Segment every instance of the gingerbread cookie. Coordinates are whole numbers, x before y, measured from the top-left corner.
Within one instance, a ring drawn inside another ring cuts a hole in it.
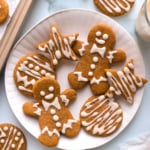
[[[9,8],[8,3],[4,0],[0,0],[0,24],[4,23],[8,17],[9,15]]]
[[[112,134],[116,131],[118,130],[122,123],[123,119],[123,114],[121,106],[116,102],[114,100],[111,94],[109,92],[108,94],[106,93],[105,95],[101,95],[97,97],[93,96],[88,99],[83,105],[81,109],[80,114],[81,124],[84,130],[91,135],[96,136],[108,136]]]
[[[37,45],[36,48],[41,51],[49,54],[50,56],[50,60],[54,66],[58,65],[59,61],[64,58],[65,59],[73,60],[77,60],[77,58],[73,50],[72,51],[72,47],[78,36],[78,34],[66,36],[63,36],[56,25],[57,24],[52,24],[50,30],[50,39],[47,41]]]
[[[135,2],[135,0],[93,0],[95,4],[101,11],[107,15],[112,16],[118,16],[123,15],[128,12],[130,11],[130,10],[133,6]]]
[[[123,95],[127,102],[131,104],[133,104],[134,100],[134,94],[136,93],[137,89],[138,88],[143,87],[146,82],[147,84],[147,80],[136,75],[135,76],[134,69],[134,63],[132,58],[123,68],[122,71],[115,70],[111,69],[106,69],[106,74],[111,83],[111,87],[108,90],[117,95]]]
[[[35,85],[36,80],[40,79],[42,77],[49,77],[56,78],[56,74],[54,69],[53,68],[52,64],[50,63],[48,57],[47,59],[44,55],[38,54],[28,54],[30,55],[23,56],[18,62],[14,70],[14,80],[16,85],[20,92],[21,92],[26,95],[33,96],[32,90],[34,83]]]
[[[11,124],[0,124],[0,149],[3,150],[26,150],[26,146],[27,144],[26,139],[22,131],[17,127]]]
[[[43,144],[50,147],[55,146],[56,146],[58,142],[60,137],[60,133],[68,137],[73,137],[77,135],[80,129],[80,121],[75,119],[74,118],[70,111],[66,106],[66,103],[64,103],[64,97],[66,101],[67,100],[71,101],[75,99],[76,97],[76,93],[74,90],[70,89],[65,90],[62,95],[61,93],[60,95],[60,86],[58,82],[54,79],[45,77],[43,77],[36,82],[33,88],[33,94],[37,101],[33,101],[27,102],[23,105],[23,110],[25,114],[33,117],[37,117],[38,118],[41,131],[41,133],[38,138],[39,141]]]
[[[83,88],[89,81],[91,89],[94,94],[100,94],[104,93],[108,90],[109,86],[105,73],[105,69],[110,67],[110,65],[116,62],[120,62],[125,60],[126,59],[126,55],[124,51],[120,49],[114,50],[113,49],[115,42],[115,34],[111,27],[105,24],[95,24],[89,32],[87,40],[88,45],[87,45],[82,57],[80,59],[75,68],[73,72],[69,73],[68,78],[70,84],[73,88],[78,89]]]

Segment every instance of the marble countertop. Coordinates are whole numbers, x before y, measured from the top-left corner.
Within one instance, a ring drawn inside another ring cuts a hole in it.
[[[74,1],[66,0],[65,1],[61,0],[37,0],[35,1],[34,1],[30,10],[27,16],[16,40],[20,38],[24,33],[34,25],[44,18],[56,11],[63,9],[72,8],[81,8],[94,10],[98,11],[96,7],[94,5],[92,0],[78,0]],[[150,118],[149,120],[147,116],[150,114],[150,99],[149,101],[150,94],[149,90],[150,86],[148,83],[145,87],[145,89],[142,103],[137,113],[132,121],[125,130],[114,139],[110,142],[100,147],[93,149],[96,150],[100,149],[103,150],[119,150],[119,145],[136,136],[146,132],[150,132]],[[16,118],[12,112],[7,100],[4,84],[4,79],[5,67],[0,74],[0,110],[1,114],[0,117],[0,123],[10,123],[14,124],[23,130],[27,138],[28,146],[27,150],[48,150],[52,149],[55,150],[59,150],[56,148],[47,148],[43,146],[31,135],[23,128]],[[134,7],[133,8],[129,13],[123,16],[115,18],[111,18],[113,19],[123,26],[136,41],[139,46],[144,59],[145,66],[146,70],[146,77],[150,82],[150,71],[149,67],[150,61],[149,57],[150,55],[150,44],[146,43],[138,38],[136,35],[135,30],[135,21],[138,14],[140,8],[144,1],[145,0],[141,0],[139,1],[137,0]]]

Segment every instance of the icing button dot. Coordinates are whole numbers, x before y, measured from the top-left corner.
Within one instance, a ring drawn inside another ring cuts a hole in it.
[[[58,115],[54,115],[53,117],[54,121],[58,121],[59,119]]]
[[[56,127],[61,127],[61,123],[60,122],[56,122]]]
[[[29,64],[28,66],[29,68],[33,68],[33,64]]]
[[[95,69],[96,65],[95,64],[91,64],[90,67],[91,69]]]
[[[15,148],[15,144],[13,144],[12,143],[11,148]]]
[[[51,109],[50,112],[52,115],[56,113],[55,109]]]
[[[24,65],[28,64],[28,61],[24,61],[23,63]]]
[[[47,77],[51,77],[51,74],[50,73],[46,73],[45,76]]]
[[[93,76],[93,72],[90,71],[88,74],[89,76]]]
[[[19,137],[15,137],[15,141],[18,141],[19,139]]]
[[[21,136],[21,132],[19,132],[18,131],[17,136]]]
[[[93,56],[93,62],[98,62],[99,58],[95,56],[94,58]]]

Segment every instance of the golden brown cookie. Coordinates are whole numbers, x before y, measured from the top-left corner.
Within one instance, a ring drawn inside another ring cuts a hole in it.
[[[48,53],[49,57],[50,55],[50,60],[54,66],[58,65],[59,61],[62,59],[77,60],[77,58],[73,50],[72,51],[72,47],[78,36],[78,34],[71,35],[65,36],[62,35],[58,28],[56,24],[52,24],[50,30],[50,39],[47,41],[37,45],[36,47],[38,51],[39,50],[45,53]]]
[[[113,98],[106,95],[101,95],[97,97],[91,96],[83,105],[81,109],[80,114],[81,124],[84,130],[91,135],[96,136],[108,136],[112,134],[116,131],[118,130],[122,123],[123,119],[123,114],[121,106],[116,102],[115,102]]]
[[[144,86],[144,84],[148,82],[147,80],[136,75],[135,76],[134,69],[135,71],[133,59],[132,59],[123,67],[122,71],[120,70],[108,69],[104,70],[106,71],[106,74],[111,83],[111,88],[110,86],[109,90],[117,95],[123,95],[125,99],[128,103],[133,104],[134,102],[134,96],[137,90],[137,88],[140,88]]]
[[[22,131],[17,127],[11,124],[0,124],[0,149],[3,150],[26,150],[27,144],[26,139]]]
[[[124,14],[130,11],[130,10],[133,6],[135,2],[135,0],[93,0],[96,6],[105,14],[111,16],[119,16]]]
[[[7,1],[3,0],[0,0],[0,24],[4,23],[8,17],[9,15],[9,7]]]
[[[74,118],[71,112],[67,107],[68,105],[68,101],[73,101],[76,97],[76,93],[74,90],[70,89],[65,90],[61,95],[60,92],[60,85],[55,79],[44,77],[37,81],[33,87],[33,92],[34,96],[37,101],[33,101],[27,102],[23,105],[23,110],[26,115],[38,118],[41,131],[41,133],[38,138],[39,141],[43,144],[49,147],[55,146],[59,143],[60,134],[62,134],[68,137],[74,137],[79,133],[80,127],[80,121],[75,119]],[[66,103],[67,100],[67,105]]]
[[[112,28],[106,24],[95,24],[97,25],[93,26],[89,32],[86,43],[88,43],[89,44],[84,47],[85,49],[83,55],[78,62],[73,72],[69,73],[68,78],[70,84],[73,88],[78,89],[83,88],[88,82],[90,85],[91,89],[94,94],[100,94],[104,93],[108,90],[109,86],[105,73],[104,69],[109,68],[110,68],[110,65],[116,62],[120,62],[125,60],[126,59],[126,55],[124,51],[120,49],[114,50],[113,50],[115,42],[116,42],[115,34]]]
[[[20,59],[16,65],[15,69],[14,70],[14,80],[16,85],[20,92],[21,92],[26,95],[31,96],[33,96],[32,90],[34,83],[35,85],[36,80],[40,79],[42,77],[49,77],[56,78],[56,74],[55,69],[54,71],[52,64],[48,61],[50,60],[43,55],[39,54],[29,54],[25,56],[24,56],[21,58]]]

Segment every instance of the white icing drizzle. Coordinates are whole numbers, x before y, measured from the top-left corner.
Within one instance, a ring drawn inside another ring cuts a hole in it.
[[[129,11],[131,7],[129,2],[134,2],[134,0],[126,0],[125,2],[125,0],[122,2],[126,4],[124,6],[121,2],[123,1],[117,0],[113,1],[115,0],[108,0],[110,1],[106,0],[99,0],[100,4],[104,6],[103,7],[109,12],[112,13],[117,12],[118,13],[122,11],[120,10],[123,10],[127,12]]]
[[[63,124],[62,133],[65,134],[67,129],[72,129],[72,125],[73,123],[77,123],[77,120],[70,119],[67,121],[68,122]]]
[[[58,97],[56,97],[53,102],[47,102],[43,100],[42,103],[43,106],[46,111],[50,108],[49,107],[53,106],[59,110],[61,109],[61,107],[58,100]]]
[[[102,47],[100,48],[96,46],[98,45],[94,44],[93,43],[92,49],[91,47],[90,53],[98,53],[103,59],[105,54],[106,48],[107,47]]]
[[[101,77],[98,78],[100,79],[96,79],[94,76],[90,82],[90,84],[100,84],[102,82],[106,82],[108,80],[106,78],[101,76]]]
[[[118,52],[116,50],[112,51],[109,51],[108,54],[107,59],[109,60],[109,64],[110,62],[111,64],[114,57],[114,53],[115,54]]]
[[[47,42],[48,43],[43,46],[45,47],[43,47],[39,45],[38,48],[40,50],[46,52],[47,50],[52,60],[53,65],[57,65],[58,64],[58,60],[64,57],[70,59],[75,60],[77,59],[71,48],[72,43],[76,40],[76,37],[74,36],[69,36],[69,38],[62,38],[60,34],[55,27],[53,27],[51,28],[52,36],[53,36],[52,39],[51,39]]]
[[[107,71],[106,74],[109,79],[112,83],[113,84],[110,90],[114,92],[115,92],[116,95],[120,95],[123,94],[128,102],[131,103],[133,103],[133,98],[132,93],[135,93],[137,89],[137,87],[141,87],[143,86],[143,82],[142,79],[136,76],[135,75],[133,72],[133,64],[129,63],[128,62],[128,66],[124,67],[123,71],[118,71],[117,73],[117,77],[114,76],[111,72]],[[117,79],[118,77],[119,79],[119,80]]]
[[[76,71],[77,72],[73,72],[76,76],[77,74],[78,80],[79,81],[87,82],[88,80],[88,79],[82,76],[82,72]]]
[[[67,97],[66,95],[60,95],[60,97],[62,101],[65,105],[65,106],[69,106],[68,105],[70,101]]]
[[[49,130],[47,126],[46,126],[42,129],[41,134],[49,133],[48,134],[50,137],[54,135],[55,133],[59,138],[60,135],[58,131],[59,130],[54,129],[51,131]]]
[[[17,150],[20,150],[22,146],[24,143],[24,139],[22,137],[21,140],[19,142]]]
[[[37,115],[40,116],[41,114],[42,109],[39,107],[39,103],[34,103],[33,108],[35,108],[37,109],[33,112]]]
[[[0,128],[0,138],[5,137],[6,137],[6,135],[4,131]]]
[[[82,123],[82,127],[83,125],[87,131],[92,130],[92,133],[95,134],[101,135],[104,134],[109,134],[113,132],[116,128],[118,124],[119,123],[121,122],[123,118],[121,117],[122,111],[119,107],[119,104],[116,103],[110,100],[112,99],[104,95],[102,95],[96,98],[93,98],[92,100],[88,102],[84,105],[85,107],[80,114],[83,119],[81,123]],[[104,111],[99,111],[102,109]]]
[[[82,55],[83,57],[83,55],[85,51],[85,47],[88,46],[88,43],[82,43],[82,47],[78,50],[81,57]]]

